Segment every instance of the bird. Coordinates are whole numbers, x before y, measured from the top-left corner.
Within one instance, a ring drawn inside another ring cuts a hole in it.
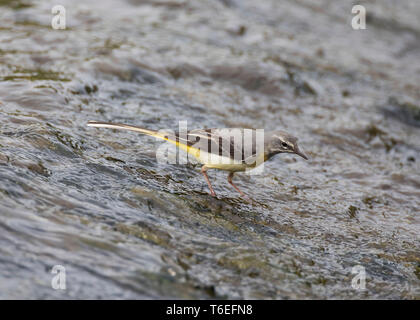
[[[196,129],[183,132],[168,133],[120,123],[105,122],[97,121],[88,121],[87,125],[91,127],[102,128],[107,128],[132,131],[155,137],[169,142],[176,145],[180,149],[186,151],[188,155],[192,155],[195,160],[202,164],[201,171],[207,183],[212,196],[216,198],[216,194],[209,179],[207,172],[210,169],[217,169],[229,172],[227,180],[229,184],[245,198],[249,199],[233,182],[233,177],[236,172],[241,172],[254,169],[277,154],[283,153],[296,154],[308,161],[308,158],[300,149],[297,143],[298,139],[294,136],[282,130],[277,130],[265,132],[264,130],[237,128],[226,128]]]

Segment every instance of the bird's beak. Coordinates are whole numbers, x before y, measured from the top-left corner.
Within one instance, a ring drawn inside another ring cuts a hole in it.
[[[295,154],[296,154],[300,156],[306,160],[308,160],[308,157],[302,152],[298,149],[296,151],[295,149]]]

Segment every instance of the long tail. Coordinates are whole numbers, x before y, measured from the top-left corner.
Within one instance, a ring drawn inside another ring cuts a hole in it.
[[[87,125],[92,127],[105,128],[109,128],[116,129],[133,131],[145,134],[151,136],[159,138],[165,140],[169,140],[167,135],[160,133],[156,131],[146,129],[135,126],[134,126],[118,123],[101,122],[97,121],[88,121]]]
[[[117,129],[126,130],[142,133],[151,136],[164,140],[174,144],[178,147],[189,153],[193,154],[195,157],[199,157],[200,150],[195,148],[188,145],[188,141],[172,134],[167,134],[152,130],[142,128],[135,126],[128,125],[124,124],[94,121],[88,121],[87,125],[92,127]]]

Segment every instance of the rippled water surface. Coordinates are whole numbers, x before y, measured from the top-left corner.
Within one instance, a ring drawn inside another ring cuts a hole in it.
[[[291,298],[361,298],[420,299],[420,63],[420,3],[416,1],[369,1],[367,29],[355,31],[350,26],[353,1],[265,0],[184,1],[180,0],[60,1],[66,9],[66,30],[51,29],[53,1],[2,0],[0,10],[0,298],[222,298],[282,299]],[[267,162],[261,175],[238,174],[234,181],[255,201],[247,203],[227,184],[225,172],[208,171],[218,197],[212,199],[198,166],[157,163],[155,153],[161,142],[135,133],[86,127],[87,120],[124,122],[153,129],[177,129],[178,121],[188,121],[189,128],[244,127],[283,129],[297,136],[310,161],[282,154]],[[52,267],[57,264],[66,267],[66,291],[51,289]],[[352,267],[359,265],[366,269],[366,290],[352,288]]]

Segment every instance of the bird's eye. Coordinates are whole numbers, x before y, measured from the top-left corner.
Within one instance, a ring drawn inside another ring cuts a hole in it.
[[[283,141],[281,145],[286,148],[288,147],[288,144],[284,142]]]

